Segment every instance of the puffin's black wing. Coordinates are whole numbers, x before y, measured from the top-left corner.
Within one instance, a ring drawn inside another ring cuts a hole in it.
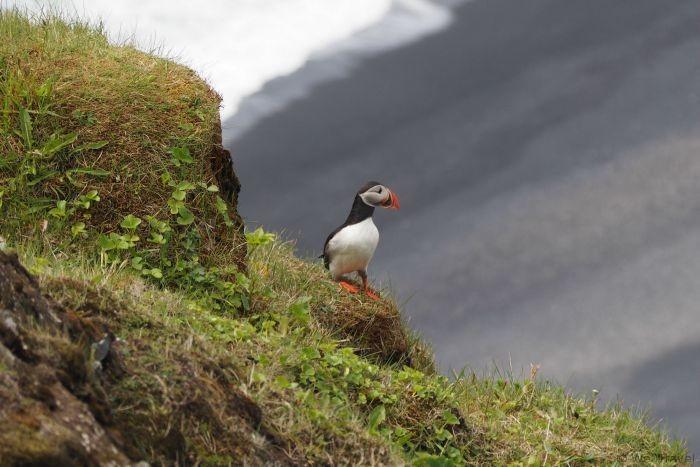
[[[329,268],[330,258],[327,251],[328,244],[333,237],[343,228],[347,225],[343,224],[331,232],[327,238],[324,244],[323,253],[318,257],[324,259],[324,265],[327,269]]]

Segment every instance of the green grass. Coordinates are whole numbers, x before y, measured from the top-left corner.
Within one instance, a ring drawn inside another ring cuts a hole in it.
[[[110,329],[120,340],[115,347],[119,359],[90,381],[104,394],[110,416],[105,425],[122,437],[128,456],[156,464],[173,463],[215,465],[265,463],[395,465],[527,465],[561,464],[674,465],[688,462],[684,444],[671,440],[637,412],[613,406],[599,411],[594,401],[567,394],[562,387],[535,377],[464,374],[451,380],[435,372],[431,350],[401,323],[399,310],[391,298],[376,302],[341,292],[320,264],[295,258],[292,246],[260,230],[248,234],[248,255],[211,255],[226,246],[230,252],[237,231],[234,198],[229,196],[221,209],[211,185],[222,185],[210,163],[218,142],[218,98],[187,69],[126,47],[111,47],[98,30],[52,18],[39,25],[16,13],[0,13],[0,87],[3,91],[0,118],[0,188],[2,195],[0,234],[64,310],[96,329]],[[0,455],[25,452],[30,438],[41,448],[41,436],[28,420],[0,432]],[[68,351],[73,362],[86,341],[48,338],[39,327],[35,331],[58,356]],[[80,198],[95,190],[100,200]],[[180,200],[187,211],[168,208]],[[85,172],[99,168],[109,174]]]
[[[234,459],[246,456],[253,462],[274,444],[294,462],[395,464],[410,460],[420,463],[439,456],[459,464],[544,463],[643,464],[680,464],[687,458],[683,445],[648,427],[642,415],[615,406],[599,412],[594,401],[571,396],[558,385],[535,378],[479,377],[471,373],[454,380],[397,363],[384,363],[371,354],[365,357],[349,339],[338,339],[338,329],[318,317],[331,312],[342,322],[347,298],[326,278],[320,265],[304,263],[293,256],[290,246],[276,242],[254,248],[249,259],[252,311],[246,316],[211,310],[183,291],[163,290],[125,268],[106,268],[83,257],[57,260],[36,255],[31,249],[21,253],[28,268],[40,276],[42,284],[68,311],[104,322],[124,341],[119,347],[130,375],[104,383],[115,418],[115,428],[125,435],[135,457],[155,462],[172,462],[174,440],[184,440],[188,460]],[[240,423],[240,397],[249,398],[260,413],[261,426]],[[299,274],[310,278],[305,286],[298,287]]]
[[[217,266],[234,263],[241,267],[245,250],[240,233],[240,219],[235,210],[237,180],[222,169],[228,158],[220,146],[219,96],[187,68],[167,60],[144,54],[129,46],[111,47],[101,32],[79,22],[68,23],[50,16],[30,21],[14,11],[0,11],[0,210],[10,241],[39,237],[64,251],[85,248],[87,243],[104,251],[112,260],[125,250],[138,251],[145,274],[162,275],[165,282],[198,267],[195,263]]]

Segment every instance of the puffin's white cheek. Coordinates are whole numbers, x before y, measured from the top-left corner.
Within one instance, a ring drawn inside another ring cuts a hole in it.
[[[371,193],[361,193],[360,196],[364,203],[370,206],[372,206],[374,205],[371,199]]]
[[[375,192],[367,192],[360,195],[364,202],[369,205],[372,206],[377,206],[381,203],[382,199],[382,195],[379,194]]]

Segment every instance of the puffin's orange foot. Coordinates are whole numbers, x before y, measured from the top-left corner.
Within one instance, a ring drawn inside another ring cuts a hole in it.
[[[339,284],[341,287],[350,293],[357,293],[359,290],[359,288],[350,283],[346,281],[340,281]]]
[[[365,291],[366,295],[372,299],[377,301],[380,300],[380,297],[378,293],[369,288],[368,287]]]

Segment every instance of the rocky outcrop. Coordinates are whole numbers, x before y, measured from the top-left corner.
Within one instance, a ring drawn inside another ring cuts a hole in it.
[[[3,465],[128,465],[133,464],[123,452],[117,439],[99,421],[108,422],[110,414],[98,383],[93,379],[89,361],[98,363],[93,354],[87,358],[82,347],[75,344],[71,337],[91,334],[94,330],[83,329],[79,320],[67,314],[49,297],[43,295],[37,282],[18,261],[16,256],[0,252],[0,370],[0,457]],[[108,348],[100,357],[106,362],[111,352]]]
[[[216,126],[211,154],[211,170],[220,189],[220,196],[229,204],[229,215],[233,223],[233,229],[219,227],[217,234],[217,244],[232,245],[236,253],[232,258],[240,270],[246,270],[247,246],[244,235],[244,222],[238,211],[238,201],[241,185],[239,179],[234,170],[232,158],[230,152],[222,146],[222,140],[221,125],[219,120]]]

